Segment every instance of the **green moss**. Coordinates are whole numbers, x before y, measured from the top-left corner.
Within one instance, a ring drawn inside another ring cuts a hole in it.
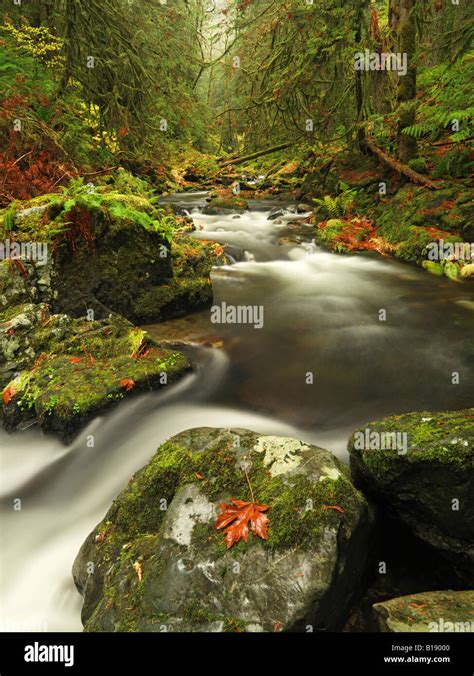
[[[435,261],[426,260],[422,262],[422,267],[432,274],[436,275],[437,276],[443,276],[444,274],[443,265],[440,263],[435,262]]]
[[[339,219],[329,219],[323,227],[316,227],[315,234],[317,241],[323,244],[332,244],[333,240],[336,236],[340,234],[344,227],[344,223]]]
[[[421,174],[423,174],[427,173],[427,163],[425,159],[423,158],[417,157],[419,158],[414,158],[409,161],[408,165],[412,170]]]
[[[376,604],[375,610],[384,621],[383,624],[388,626],[390,631],[421,631],[428,632],[430,623],[435,623],[439,628],[440,623],[452,623],[457,626],[459,631],[470,631],[474,621],[472,615],[474,600],[474,591],[448,591],[433,591],[395,598]]]
[[[225,210],[232,210],[243,211],[248,209],[248,204],[246,200],[240,197],[218,197],[213,199],[212,199],[208,206],[208,209]]]
[[[236,468],[234,454],[224,448],[211,447],[201,452],[192,452],[186,447],[167,442],[159,450],[145,470],[139,473],[116,502],[112,512],[115,524],[126,533],[126,537],[143,532],[157,532],[167,511],[160,509],[160,501],[164,499],[169,505],[178,487],[195,482],[212,503],[235,498],[251,501],[251,495],[243,473]],[[268,538],[262,545],[274,549],[282,549],[309,544],[322,534],[324,528],[341,526],[344,532],[349,531],[357,520],[364,501],[362,495],[357,492],[344,474],[336,479],[328,478],[316,483],[299,474],[290,477],[282,484],[281,477],[269,477],[268,468],[264,463],[262,454],[253,453],[250,480],[255,498],[259,503],[269,505],[271,523]],[[193,533],[193,542],[210,543],[217,557],[226,552],[224,538],[210,524],[196,524]],[[243,542],[233,546],[232,553],[238,555],[240,548],[247,546]]]
[[[377,479],[388,481],[401,472],[407,463],[429,463],[468,471],[474,469],[474,408],[457,412],[434,412],[412,413],[390,417],[367,424],[366,429],[388,433],[406,432],[408,441],[408,449],[406,455],[399,455],[396,450],[365,450],[361,452],[361,461]],[[353,437],[349,446],[353,448]]]
[[[9,321],[19,314],[21,314],[25,305],[23,303],[18,305],[14,305],[6,308],[0,311],[0,323],[5,323]]]
[[[35,339],[43,348],[43,353],[30,370],[25,370],[14,380],[8,384],[17,392],[12,404],[24,413],[32,410],[45,427],[62,425],[61,420],[73,425],[72,419],[85,420],[124,397],[130,391],[148,389],[173,382],[185,371],[189,369],[189,363],[183,354],[157,348],[144,331],[133,326],[125,320],[116,316],[101,322],[89,322],[82,320],[73,320],[66,333],[51,334],[50,327],[38,328],[35,333]],[[126,389],[127,381],[133,381],[131,389]]]

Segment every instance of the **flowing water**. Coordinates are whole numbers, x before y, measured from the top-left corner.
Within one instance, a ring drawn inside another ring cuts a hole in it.
[[[473,365],[474,298],[469,286],[430,276],[420,270],[381,257],[333,255],[311,244],[278,246],[277,240],[298,217],[288,210],[281,219],[270,221],[266,216],[275,203],[253,202],[251,212],[221,216],[204,216],[205,193],[174,196],[169,200],[190,212],[197,227],[196,238],[218,240],[239,262],[213,270],[214,305],[250,306],[263,313],[263,325],[211,323],[209,311],[148,328],[154,336],[171,340],[191,338],[196,344],[187,348],[197,370],[168,391],[146,394],[123,403],[111,413],[92,422],[68,447],[34,429],[12,436],[0,431],[2,481],[1,504],[0,630],[79,631],[81,600],[73,585],[70,570],[79,547],[135,471],[145,464],[161,442],[182,430],[198,426],[248,427],[262,433],[292,436],[324,446],[345,460],[347,439],[354,428],[385,414],[464,407],[473,403],[472,369]],[[96,446],[89,448],[85,438],[93,433]],[[21,498],[21,510],[14,510],[14,499]],[[453,384],[453,372],[459,373],[459,384]],[[380,321],[380,310],[386,312],[386,321]]]

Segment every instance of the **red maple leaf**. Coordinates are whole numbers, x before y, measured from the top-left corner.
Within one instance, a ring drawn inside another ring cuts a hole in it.
[[[225,528],[227,549],[231,547],[242,538],[246,542],[248,538],[249,528],[249,523],[253,534],[265,540],[267,539],[267,524],[269,521],[268,517],[262,513],[268,510],[268,506],[262,505],[252,502],[247,502],[235,499],[231,499],[230,504],[224,503],[220,504],[221,513],[218,517],[215,525],[216,529],[220,529]]]
[[[135,381],[129,378],[125,378],[120,380],[120,386],[128,391],[132,390],[135,386]]]
[[[16,396],[17,392],[15,388],[14,387],[10,385],[3,391],[2,398],[3,404],[6,406],[10,403],[11,399],[12,399]]]

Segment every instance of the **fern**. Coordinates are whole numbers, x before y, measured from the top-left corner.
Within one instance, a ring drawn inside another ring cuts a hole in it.
[[[314,203],[316,204],[323,216],[331,218],[337,218],[345,216],[349,211],[354,201],[357,191],[353,189],[344,190],[344,191],[334,198],[327,194],[323,199],[313,198]]]
[[[419,86],[425,94],[419,105],[417,124],[406,127],[402,133],[417,139],[425,138],[430,141],[434,140],[446,131],[450,133],[449,139],[454,142],[461,142],[470,137],[473,133],[474,106],[468,104],[474,97],[474,61],[470,52],[463,57],[458,63],[455,69],[440,65],[427,69],[419,75]],[[459,130],[453,127],[454,120],[459,123]]]

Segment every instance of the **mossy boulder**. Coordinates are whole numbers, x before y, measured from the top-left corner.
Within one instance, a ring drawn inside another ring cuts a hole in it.
[[[16,269],[10,272],[17,277],[11,290],[3,291],[4,275],[0,277],[0,304],[4,294],[9,303],[24,300],[52,303],[53,311],[79,317],[92,310],[98,320],[118,312],[132,322],[157,321],[185,314],[201,307],[212,299],[210,288],[210,267],[226,261],[224,255],[217,255],[213,243],[198,241],[174,229],[175,219],[159,210],[147,196],[132,194],[120,194],[102,185],[88,193],[85,186],[78,186],[72,194],[52,194],[14,205],[0,213],[0,234],[19,242],[37,241],[48,245],[48,262],[46,267],[30,261],[23,263],[23,271]],[[36,282],[38,277],[44,278],[39,286]]]
[[[428,260],[424,260],[422,263],[422,267],[429,272],[434,275],[443,277],[444,271],[442,263]]]
[[[10,430],[35,422],[45,430],[55,432],[67,440],[90,420],[127,396],[171,384],[191,368],[189,361],[180,353],[161,349],[145,332],[118,315],[112,315],[107,319],[91,322],[81,319],[73,319],[66,315],[50,314],[48,305],[24,305],[0,316],[0,370],[3,382],[3,425]]]
[[[374,604],[373,610],[381,632],[474,632],[474,591],[433,591],[400,597]]]
[[[203,213],[209,215],[216,215],[229,213],[234,211],[243,212],[249,208],[247,201],[241,197],[233,197],[228,196],[222,197],[213,198],[204,209]]]
[[[474,446],[474,408],[449,412],[423,412],[392,416],[370,423],[363,429],[356,431],[349,441],[352,472],[357,485],[386,507],[392,515],[406,524],[414,534],[453,562],[462,578],[471,578],[474,573]]]
[[[291,439],[261,435],[242,429],[197,428],[176,435],[160,447],[148,466],[138,472],[114,502],[104,519],[87,538],[74,563],[73,576],[84,601],[82,617],[86,631],[300,631],[341,629],[351,604],[360,594],[372,532],[373,510],[351,483],[347,468],[326,450]],[[214,527],[220,504],[235,499],[268,505],[268,539],[262,539],[249,532],[248,538],[227,549],[223,532]]]

